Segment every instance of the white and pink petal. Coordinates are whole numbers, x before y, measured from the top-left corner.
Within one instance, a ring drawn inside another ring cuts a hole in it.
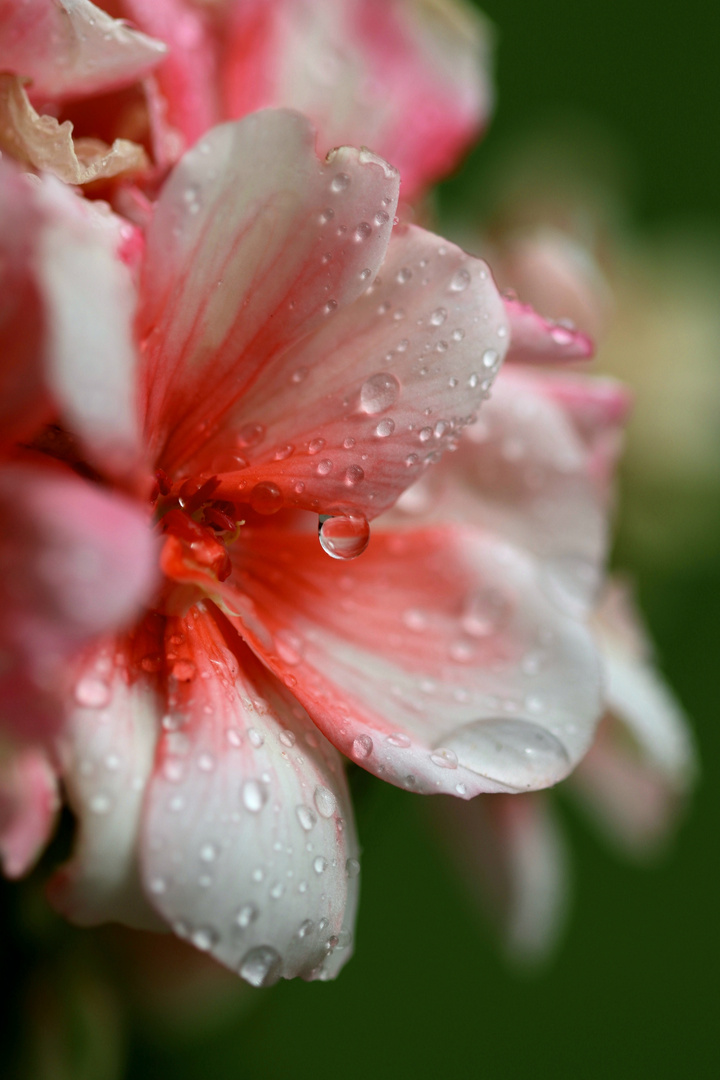
[[[268,667],[289,686],[321,730],[346,755],[385,780],[424,793],[447,793],[469,798],[481,792],[515,792],[550,786],[566,776],[589,748],[600,709],[600,674],[597,654],[587,629],[547,598],[534,558],[504,542],[470,528],[451,526],[373,535],[366,553],[351,562],[330,560],[313,537],[263,529],[243,531],[243,545],[234,556],[234,575],[213,590],[225,613]]]
[[[162,929],[162,923],[144,896],[139,873],[139,840],[145,795],[153,765],[162,712],[162,699],[155,674],[138,669],[134,652],[152,645],[152,627],[143,629],[135,641],[109,638],[89,648],[73,668],[73,679],[65,724],[57,748],[66,797],[78,824],[72,859],[58,870],[49,884],[49,896],[55,907],[71,921],[84,926],[116,921],[142,929]]]
[[[509,361],[524,363],[554,363],[580,360],[590,358],[594,352],[594,344],[586,334],[572,326],[559,321],[548,319],[538,313],[529,305],[514,299],[505,299],[505,306],[510,325],[510,342],[507,356]]]
[[[159,463],[170,475],[207,468],[206,443],[230,426],[235,405],[262,376],[269,362],[360,296],[377,272],[385,255],[397,202],[398,176],[393,169],[369,152],[340,147],[321,162],[314,151],[315,133],[307,120],[295,113],[266,111],[213,129],[184,157],[163,189],[149,232],[139,323],[144,359],[143,388],[147,403],[145,419],[148,441]]]
[[[240,457],[247,467],[222,477],[217,496],[253,501],[254,485],[270,485],[281,494],[277,504],[329,513],[346,510],[372,519],[393,505],[398,496],[449,448],[454,448],[463,428],[474,421],[501,365],[507,340],[503,305],[486,265],[436,236],[414,226],[400,226],[392,236],[380,274],[356,301],[338,312],[296,346],[275,356],[225,420],[225,433],[209,441],[208,462],[224,473]]]
[[[350,955],[357,894],[358,854],[351,808],[340,756],[315,728],[299,702],[252,655],[221,615],[198,603],[184,617],[168,620],[166,647],[171,660],[167,715],[148,792],[143,824],[143,879],[150,902],[175,931],[256,986],[267,986],[283,977],[330,978]]]
[[[102,92],[130,83],[148,73],[166,54],[166,46],[133,29],[86,0],[0,0],[0,70],[32,80],[32,92],[38,97],[54,101]]]

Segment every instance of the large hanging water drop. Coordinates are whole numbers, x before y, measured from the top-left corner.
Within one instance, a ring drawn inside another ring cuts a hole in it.
[[[364,552],[368,545],[370,537],[370,526],[364,516],[352,514],[323,518],[319,525],[319,538],[321,546],[326,553],[336,559],[348,560],[356,558]]]

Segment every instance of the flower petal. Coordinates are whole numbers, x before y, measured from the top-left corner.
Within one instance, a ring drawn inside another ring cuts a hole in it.
[[[20,878],[29,871],[51,836],[59,804],[56,775],[45,753],[34,747],[28,747],[11,753],[0,762],[0,858],[5,875],[10,878]]]
[[[508,352],[508,361],[527,363],[551,363],[590,358],[594,352],[594,344],[586,334],[560,322],[544,318],[531,307],[516,300],[505,299],[505,307],[510,323],[510,346]]]
[[[200,603],[183,618],[169,620],[168,639],[174,658],[169,685],[169,710],[147,799],[144,824],[143,873],[145,888],[155,907],[177,932],[257,986],[266,986],[282,977],[330,977],[348,957],[357,895],[357,850],[350,802],[339,756],[319,734],[298,702],[266,672],[219,615],[221,625]]]
[[[203,134],[225,117],[220,112],[217,47],[212,24],[212,13],[184,0],[119,0],[122,13],[143,30],[168,45],[168,52],[154,73],[154,80],[163,99],[163,111],[167,124],[179,135],[182,148],[190,146]]]
[[[436,468],[427,471],[420,483],[406,492],[388,522],[401,527],[452,520],[471,523],[487,529],[532,553],[537,559],[549,596],[576,617],[589,614],[597,599],[607,542],[607,482],[596,477],[594,447],[588,448],[575,423],[573,412],[554,400],[549,377],[515,365],[503,367],[489,401],[484,404],[478,422],[464,432],[457,451]]]
[[[0,166],[0,294],[3,299],[0,309],[0,348],[2,352],[2,364],[0,368],[0,446],[4,451],[18,439],[32,436],[33,432],[51,413],[51,401],[46,391],[43,358],[44,312],[35,272],[34,255],[42,220],[31,185],[9,162],[2,160]]]
[[[289,536],[281,531],[246,529],[235,557],[235,574],[216,589],[220,604],[257,654],[289,686],[327,737],[344,753],[387,781],[427,793],[442,792],[470,797],[481,792],[529,790],[554,784],[568,774],[589,747],[600,708],[600,675],[597,655],[587,630],[548,600],[533,558],[507,544],[472,529],[454,526],[420,529],[399,534],[375,533],[365,554],[351,562],[331,561],[310,535]]]
[[[116,139],[110,147],[98,139],[84,138],[74,141],[72,136],[73,126],[69,120],[61,124],[52,116],[38,114],[31,104],[19,78],[2,74],[0,78],[0,145],[15,158],[39,170],[50,172],[66,183],[78,185],[143,170],[150,164],[142,147],[125,139]]]
[[[33,95],[54,100],[96,93],[129,83],[143,76],[162,59],[166,51],[165,45],[131,29],[86,0],[0,0],[0,70],[33,79]]]
[[[134,668],[133,650],[146,648],[145,633],[133,642],[106,641],[89,649],[74,670],[73,698],[58,746],[63,781],[69,803],[80,827],[71,860],[58,871],[50,883],[50,897],[55,907],[76,924],[92,925],[116,920],[143,929],[162,929],[162,924],[146,901],[139,881],[138,846],[143,799],[153,763],[161,713],[160,699],[152,675],[128,672]]]
[[[697,769],[691,732],[685,714],[651,663],[650,649],[626,588],[616,582],[608,591],[595,621],[606,667],[606,717],[595,744],[573,779],[573,787],[614,841],[635,856],[651,853],[665,842],[677,820]]]
[[[135,397],[136,358],[132,335],[132,316],[136,298],[131,269],[123,260],[124,248],[135,239],[133,227],[96,205],[77,198],[57,181],[47,177],[39,196],[48,220],[39,243],[37,273],[46,307],[47,333],[47,377],[50,388],[62,412],[64,425],[80,438],[95,466],[112,474],[128,477],[140,466],[142,455]]]
[[[357,299],[297,345],[269,361],[262,375],[228,415],[236,440],[229,444],[227,431],[210,442],[207,459],[221,469],[240,454],[250,467],[222,478],[215,497],[245,497],[257,483],[273,483],[287,505],[328,512],[340,507],[372,518],[393,505],[398,496],[449,446],[453,448],[463,427],[472,422],[499,369],[505,351],[507,326],[501,301],[486,265],[423,229],[401,226],[392,236],[379,278]],[[237,432],[248,433],[247,446],[238,447]]]
[[[451,170],[485,125],[492,105],[488,66],[488,36],[485,25],[469,7],[453,3],[411,4],[389,0],[324,0],[311,4],[298,4],[291,0],[247,0],[232,5],[224,26],[222,72],[226,114],[235,117],[266,106],[291,106],[308,115],[319,130],[322,150],[344,143],[369,146],[392,162],[401,172],[404,199],[413,200],[432,182]]]
[[[146,430],[158,463],[172,476],[183,465],[208,467],[201,451],[239,399],[262,374],[267,363],[361,294],[367,284],[361,273],[366,268],[372,281],[385,255],[397,199],[398,178],[393,169],[367,151],[339,148],[322,164],[315,155],[313,128],[297,113],[264,112],[214,129],[184,157],[163,189],[150,230],[139,329],[145,352]]]
[[[463,878],[501,933],[504,946],[511,958],[521,963],[537,963],[546,958],[556,943],[562,927],[567,906],[568,880],[567,858],[561,831],[553,813],[550,800],[542,794],[526,794],[521,797],[506,795],[482,796],[466,802],[443,799],[437,807],[444,848],[451,853]]]
[[[0,641],[4,657],[1,681],[4,705],[3,718],[19,738],[38,734],[35,726],[53,722],[53,717],[41,716],[43,699],[54,700],[62,688],[65,661],[92,636],[122,627],[135,613],[155,584],[157,552],[143,512],[124,498],[109,494],[63,470],[45,470],[17,465],[0,471]]]

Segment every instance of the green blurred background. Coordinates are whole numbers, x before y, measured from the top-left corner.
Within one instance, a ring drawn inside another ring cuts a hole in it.
[[[717,830],[720,765],[718,670],[720,666],[720,556],[655,560],[624,536],[622,518],[616,561],[634,575],[663,669],[695,724],[702,762],[702,778],[675,844],[658,865],[638,869],[609,850],[566,802],[561,805],[573,856],[573,902],[565,936],[553,960],[537,974],[512,972],[439,848],[417,798],[368,779],[357,790],[358,823],[363,850],[363,886],[355,956],[335,984],[284,983],[267,992],[230,988],[217,1008],[208,990],[208,1006],[172,1023],[153,996],[118,1020],[95,977],[97,959],[88,952],[87,981],[77,993],[93,1007],[67,1005],[75,1034],[48,1041],[76,1064],[64,1072],[36,1064],[29,1075],[85,1080],[213,1077],[217,1080],[301,1080],[305,1078],[470,1077],[505,1080],[529,1076],[566,1078],[720,1077],[718,1038]],[[441,194],[440,210],[450,216],[483,201],[483,183],[514,146],[536,130],[567,116],[605,132],[625,180],[630,215],[640,232],[683,222],[712,239],[720,224],[718,108],[718,8],[708,0],[687,0],[681,5],[630,0],[583,6],[571,0],[489,0],[481,6],[495,25],[498,108],[488,136]],[[34,1022],[50,1031],[55,1014],[39,992],[33,999]],[[82,983],[85,946],[77,934],[74,974]],[[117,945],[99,934],[88,936],[112,961]]]

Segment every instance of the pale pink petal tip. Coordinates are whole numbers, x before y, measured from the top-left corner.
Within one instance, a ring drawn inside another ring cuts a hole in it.
[[[106,91],[132,82],[149,72],[166,54],[166,45],[130,28],[122,21],[111,17],[88,0],[25,0],[21,4],[11,0],[1,0],[0,5],[0,70],[30,79],[34,96],[55,101],[68,97],[77,97]]]
[[[164,725],[143,814],[142,871],[145,891],[156,910],[177,934],[211,955],[255,987],[268,986],[282,978],[326,979],[333,977],[350,956],[360,868],[350,800],[340,756],[320,734],[290,692],[269,674],[226,624],[221,625],[199,604],[183,619],[170,620],[169,640],[183,639],[174,649],[177,693]],[[184,717],[182,731],[172,730]]]
[[[20,878],[30,870],[50,837],[59,805],[56,776],[45,754],[40,750],[30,747],[8,757],[0,763],[0,857],[5,875],[9,878]]]
[[[553,363],[586,359],[594,355],[595,345],[588,335],[564,323],[548,319],[539,314],[530,306],[512,298],[505,298],[505,309],[510,322],[510,344],[507,356],[508,361],[527,363]]]

